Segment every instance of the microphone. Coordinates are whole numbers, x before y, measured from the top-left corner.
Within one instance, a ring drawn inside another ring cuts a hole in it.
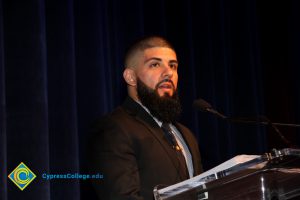
[[[220,113],[214,109],[212,107],[209,103],[204,100],[200,98],[196,100],[193,103],[193,107],[201,111],[208,112],[218,116],[219,117],[223,119],[226,119],[229,118],[224,115]]]
[[[208,112],[213,114],[217,116],[230,122],[239,123],[261,124],[264,125],[270,125],[275,131],[284,143],[288,145],[289,146],[295,147],[297,145],[295,145],[288,140],[281,132],[277,127],[277,125],[282,126],[296,127],[300,127],[300,125],[298,124],[275,123],[271,122],[267,117],[263,116],[259,116],[259,117],[255,119],[251,118],[240,118],[242,117],[236,118],[228,117],[223,114],[220,113],[214,109],[212,107],[209,103],[204,100],[200,98],[198,99],[193,101],[193,107],[201,111]]]

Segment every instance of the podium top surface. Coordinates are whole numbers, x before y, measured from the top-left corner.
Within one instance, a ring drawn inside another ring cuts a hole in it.
[[[195,190],[199,193],[207,191],[221,184],[223,185],[229,182],[235,181],[249,176],[254,176],[255,174],[266,173],[269,171],[280,171],[283,173],[296,173],[300,174],[300,149],[289,149],[275,150],[275,148],[272,152],[268,153],[258,156],[240,155],[233,158],[212,169],[205,172],[197,176],[182,182],[169,186],[165,186],[159,185],[154,188],[154,195],[156,200],[171,199],[171,197],[177,196],[183,193],[190,191]],[[241,159],[242,156],[245,160]]]

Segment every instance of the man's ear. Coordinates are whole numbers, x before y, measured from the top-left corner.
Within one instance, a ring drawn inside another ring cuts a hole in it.
[[[127,84],[131,86],[136,86],[136,75],[134,70],[129,68],[126,68],[123,73],[123,77]]]

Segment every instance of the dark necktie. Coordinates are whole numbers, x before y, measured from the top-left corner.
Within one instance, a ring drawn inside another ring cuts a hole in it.
[[[169,124],[165,123],[163,123],[161,127],[164,133],[167,140],[174,150],[182,168],[184,171],[187,178],[188,176],[188,174],[186,161],[182,151],[176,140],[176,139],[173,133]]]

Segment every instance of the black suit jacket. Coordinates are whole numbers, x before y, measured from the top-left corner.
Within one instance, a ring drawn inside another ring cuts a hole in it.
[[[128,97],[122,106],[115,109],[112,113],[96,122],[92,130],[93,134],[89,146],[89,157],[91,173],[99,173],[103,174],[103,179],[99,180],[92,180],[95,189],[99,198],[106,200],[121,200],[125,199],[144,200],[153,200],[153,188],[158,184],[167,185],[171,185],[184,180],[188,178],[185,171],[180,166],[179,161],[174,151],[164,136],[163,132],[153,118],[135,101]],[[190,130],[177,122],[175,125],[182,135],[188,146],[192,156],[194,168],[194,175],[199,175],[202,171],[200,156],[197,142]]]

